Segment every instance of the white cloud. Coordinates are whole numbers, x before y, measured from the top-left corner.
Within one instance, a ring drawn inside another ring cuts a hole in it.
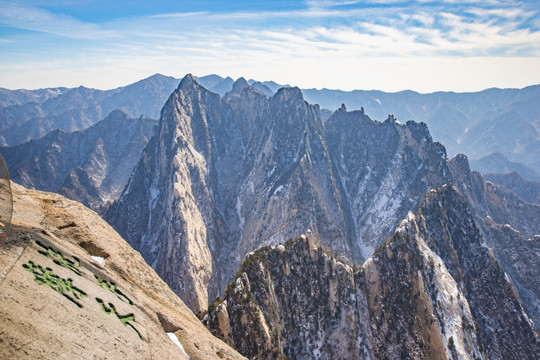
[[[476,2],[460,1],[459,10],[438,5],[404,7],[391,1],[383,8],[340,9],[338,1],[310,1],[308,9],[287,11],[217,13],[207,12],[176,13],[120,19],[97,25],[34,8],[0,4],[0,24],[86,40],[70,57],[44,60],[37,55],[34,60],[4,60],[0,72],[1,86],[21,87],[33,80],[41,86],[80,85],[110,88],[125,84],[157,72],[178,76],[191,72],[201,75],[213,73],[297,84],[304,87],[371,88],[394,90],[409,88],[424,91],[440,89],[476,89],[497,85],[520,86],[528,78],[528,84],[540,81],[540,32],[526,25],[537,17],[537,11],[522,7],[477,7]],[[501,71],[510,71],[512,62],[521,66],[507,74]],[[0,45],[5,48],[11,39],[2,39]],[[485,70],[491,71],[491,78],[483,75]],[[357,1],[347,1],[348,6]]]
[[[313,8],[327,8],[347,6],[360,4],[367,5],[385,5],[403,3],[403,0],[308,0],[304,2],[310,7]]]
[[[415,21],[425,26],[426,26],[430,27],[434,25],[435,20],[433,15],[428,13],[424,11],[421,11],[417,13],[403,13],[399,16],[405,21]]]
[[[206,11],[202,12],[203,11],[199,12],[180,12],[168,13],[160,14],[149,16],[151,18],[158,18],[156,19],[163,18],[174,18],[178,19],[196,17],[206,16],[210,14],[210,13]]]
[[[56,14],[39,8],[0,2],[0,24],[7,27],[29,30],[57,35],[70,38],[95,39],[100,39],[113,37],[117,35],[115,31],[106,30],[94,24],[82,22],[70,16]]]

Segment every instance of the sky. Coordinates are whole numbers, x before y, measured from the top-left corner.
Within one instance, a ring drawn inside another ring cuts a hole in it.
[[[288,84],[302,88],[356,89],[394,91],[409,89],[425,93],[436,91],[477,91],[491,87],[518,88],[540,83],[540,0],[454,0],[432,1],[370,0],[240,1],[206,0],[192,1],[86,0],[0,1],[0,86],[8,89],[85,86],[106,90],[126,85],[157,73],[180,78],[189,73],[199,76],[212,74]]]

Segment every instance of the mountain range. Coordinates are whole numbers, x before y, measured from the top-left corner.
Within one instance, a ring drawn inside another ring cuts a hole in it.
[[[330,358],[340,353],[345,358],[539,358],[540,290],[539,278],[540,205],[534,203],[534,181],[505,177],[489,180],[471,168],[465,155],[448,156],[445,146],[433,139],[425,122],[400,122],[394,113],[386,116],[384,121],[373,120],[364,107],[349,112],[343,102],[332,114],[311,103],[301,89],[272,83],[186,75],[164,103],[157,127],[153,120],[116,111],[94,125],[72,133],[57,130],[41,138],[1,149],[16,180],[60,192],[93,206],[143,258],[214,334],[248,358]],[[522,110],[533,117],[535,86],[522,91],[488,92],[494,100],[514,106],[518,100],[526,104]],[[33,94],[23,91],[9,96],[14,99],[41,101],[51,95],[48,90]],[[481,107],[484,97],[476,94],[479,105],[470,104],[468,113],[483,119]]]
[[[364,109],[373,119],[384,120],[391,113],[400,121],[405,122],[410,119],[428,124],[433,138],[444,144],[450,156],[461,152],[476,160],[498,152],[511,161],[527,166],[529,170],[519,171],[520,175],[530,180],[539,180],[538,170],[540,163],[539,143],[540,135],[540,85],[535,85],[520,89],[488,89],[478,92],[464,93],[442,92],[423,94],[408,90],[395,93],[361,90],[347,91],[323,89],[303,89],[304,98],[310,103],[320,105],[322,119],[326,120],[334,110],[344,104],[351,109]],[[68,131],[82,130],[107,116],[112,110],[119,109],[134,118],[144,115],[156,120],[165,101],[181,80],[157,74],[130,85],[106,91],[84,88],[57,88],[34,90],[16,90],[0,89],[0,146],[11,146],[40,137],[55,129],[62,129]],[[196,78],[202,86],[222,96],[232,89],[234,81],[231,77],[222,78],[216,74]],[[248,84],[265,95],[272,96],[278,89],[289,86],[267,81],[248,80]],[[475,165],[475,169],[483,172],[496,173],[501,169],[494,166],[480,168]]]
[[[392,117],[383,122],[373,121],[363,111],[348,112],[344,106],[323,123],[317,106],[306,103],[299,88],[283,88],[270,98],[249,86],[244,79],[236,81],[232,90],[222,97],[205,89],[191,76],[186,76],[164,107],[158,131],[145,150],[123,194],[105,213],[105,217],[194,311],[204,310],[212,299],[218,296],[233,278],[244,257],[262,246],[276,246],[299,233],[308,232],[332,253],[351,264],[363,264],[392,235],[400,220],[419,207],[427,192],[445,184],[454,183],[452,197],[466,204],[468,226],[475,230],[475,242],[492,247],[497,265],[506,269],[529,316],[538,324],[538,287],[528,269],[538,269],[537,244],[539,206],[527,203],[505,187],[485,181],[481,174],[470,170],[466,156],[461,155],[448,160],[444,147],[432,140],[425,124],[412,122],[401,124]],[[517,262],[511,249],[519,245],[527,255]],[[497,227],[505,223],[508,231]]]
[[[14,146],[43,136],[54,130],[64,130],[70,132],[85,129],[103,119],[114,110],[120,110],[126,113],[129,117],[137,118],[143,115],[150,118],[158,119],[163,105],[165,101],[178,84],[178,79],[157,74],[148,78],[127,86],[105,91],[81,87],[69,89],[63,88],[46,89],[30,91],[26,90],[14,90],[0,89],[0,142],[1,146]]]
[[[517,173],[525,179],[540,182],[540,173],[534,169],[517,162],[509,161],[502,153],[496,152],[478,159],[470,161],[472,167],[476,170],[484,174],[509,174],[514,172]]]
[[[81,131],[70,132],[60,129],[55,130],[42,137],[11,147],[0,147],[0,152],[6,160],[12,180],[26,187],[63,194],[96,210],[101,206],[117,198],[124,188],[144,148],[156,130],[156,121],[143,116],[136,119],[130,117],[120,110],[115,110],[104,119]]]

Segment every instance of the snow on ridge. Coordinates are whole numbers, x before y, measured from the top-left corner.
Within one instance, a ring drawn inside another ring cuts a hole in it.
[[[106,263],[104,258],[99,256],[91,256],[91,258],[95,260],[97,262],[104,268]]]
[[[190,359],[190,356],[186,353],[184,348],[183,346],[176,335],[175,334],[171,332],[167,332],[167,334],[173,343],[177,345],[187,358]]]

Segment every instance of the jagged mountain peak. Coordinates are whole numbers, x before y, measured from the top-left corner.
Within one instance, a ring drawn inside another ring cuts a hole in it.
[[[304,101],[303,93],[302,92],[300,88],[296,87],[284,87],[279,89],[273,97],[272,99],[276,101],[279,101],[287,103],[291,102],[300,101]]]
[[[364,112],[363,108],[359,110],[348,111],[343,103],[343,106],[334,111],[326,121],[325,126],[337,125],[337,123],[342,123],[342,126],[352,125],[348,122],[354,122],[361,121],[369,122],[375,124],[380,124],[380,122],[373,120]]]
[[[256,81],[252,82],[251,81],[247,83],[250,83],[253,88],[269,97],[273,96],[275,92],[271,90],[268,86],[261,82]]]
[[[240,93],[246,88],[250,86],[249,85],[245,78],[241,77],[234,82],[232,90],[233,92]]]
[[[160,73],[156,73],[150,76],[145,79],[139,80],[142,82],[146,81],[147,80],[158,81],[162,81],[166,79],[171,79],[172,77]]]
[[[238,107],[242,107],[243,104],[246,105],[253,101],[253,99],[258,96],[254,94],[263,94],[251,86],[249,84],[242,76],[234,82],[231,90],[227,92],[223,95],[223,99],[234,109],[238,109]],[[245,93],[247,90],[247,94]]]
[[[431,143],[438,144],[444,151],[446,156],[446,150],[442,144],[433,141],[430,132],[426,123],[422,122],[418,122],[410,120],[405,123],[406,128],[410,129],[412,137],[419,143],[423,143],[426,144]],[[395,124],[400,126],[404,126],[402,124],[396,121]]]
[[[410,212],[399,224],[394,234],[361,266],[351,267],[305,236],[290,240],[284,244],[260,249],[248,255],[222,298],[217,299],[207,312],[200,314],[204,324],[216,335],[248,357],[280,359],[281,354],[296,359],[333,359],[338,351],[341,358],[354,359],[414,358],[427,359],[537,358],[540,348],[535,330],[520,306],[510,283],[485,244],[464,200],[453,185],[444,185],[429,192],[416,212]]]
[[[459,171],[463,173],[470,173],[471,171],[469,162],[467,156],[464,154],[457,154],[449,161],[453,164],[454,164]]]
[[[338,127],[346,127],[350,126],[357,127],[361,126],[362,127],[371,125],[381,127],[381,128],[388,127],[394,128],[403,133],[402,136],[411,137],[418,143],[428,144],[433,143],[433,141],[427,125],[423,122],[418,122],[411,120],[408,121],[404,124],[398,121],[390,113],[388,119],[383,122],[371,119],[365,112],[363,108],[358,110],[348,111],[347,110],[344,104],[339,108],[325,121],[325,127],[331,128]]]
[[[184,76],[184,77],[181,81],[178,87],[178,90],[183,90],[192,89],[196,87],[200,86],[197,81],[195,77],[191,74],[188,74]]]
[[[115,119],[120,118],[125,119],[129,117],[125,112],[119,109],[116,109],[110,112],[105,119]]]
[[[396,120],[393,114],[390,113],[385,121],[386,122],[394,123]]]
[[[468,219],[472,220],[473,218],[465,198],[460,193],[458,189],[454,184],[448,183],[428,191],[422,201],[419,207],[419,213],[426,214],[436,213],[440,217],[445,215],[453,219],[452,212]],[[468,221],[467,225],[474,234],[475,240],[478,240],[481,236],[479,231],[474,222],[475,221]],[[462,227],[462,232],[466,231],[464,227]]]

